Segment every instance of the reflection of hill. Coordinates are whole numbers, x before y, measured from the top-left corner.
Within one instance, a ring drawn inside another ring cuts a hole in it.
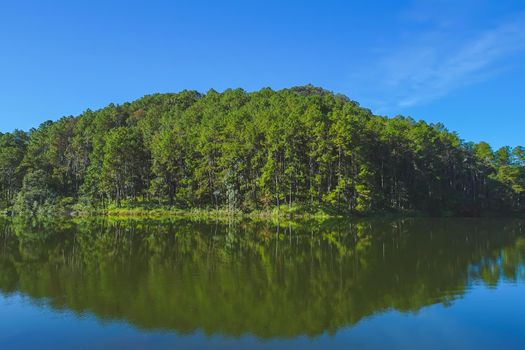
[[[38,224],[34,226],[2,223],[0,238],[0,290],[7,293],[17,291],[34,298],[46,298],[53,307],[82,312],[89,311],[103,319],[121,319],[144,329],[163,329],[186,333],[199,329],[209,334],[216,333],[232,336],[251,333],[263,338],[321,334],[354,324],[364,317],[390,309],[415,312],[423,306],[441,302],[448,303],[461,294],[472,279],[481,278],[489,284],[495,284],[501,276],[514,280],[525,257],[525,241],[519,237],[523,229],[519,221],[449,220],[421,220],[343,222],[320,226],[275,227],[258,224],[220,225],[183,222],[125,221]]]

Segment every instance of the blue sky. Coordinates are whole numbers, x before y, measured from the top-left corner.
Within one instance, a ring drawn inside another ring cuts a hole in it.
[[[265,87],[277,89],[310,83],[345,94],[376,113],[391,116],[402,114],[432,122],[441,122],[468,141],[486,140],[495,146],[524,144],[525,116],[525,2],[521,0],[467,0],[333,1],[329,0],[201,1],[112,1],[108,0],[44,1],[5,0],[0,3],[0,132],[35,127],[45,120],[80,114],[86,108],[97,109],[112,102],[121,103],[155,92],[175,92],[184,89],[208,90],[241,87],[249,91]]]

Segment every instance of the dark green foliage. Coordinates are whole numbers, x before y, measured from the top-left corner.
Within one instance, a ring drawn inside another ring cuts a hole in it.
[[[55,204],[56,195],[50,188],[50,178],[43,170],[35,170],[27,173],[23,180],[23,185],[19,193],[18,193],[14,207],[15,211],[20,214],[27,213],[37,213],[44,208]]]
[[[10,206],[16,194],[19,190],[22,183],[23,174],[20,167],[22,161],[26,150],[28,140],[28,136],[26,133],[19,131],[12,132],[14,133],[4,135],[0,134],[0,209]]]
[[[88,111],[77,117],[68,117],[55,122],[47,122],[27,133],[17,132],[0,135],[0,208],[10,208],[18,194],[17,206],[34,212],[36,207],[69,198],[76,202],[97,207],[127,203],[153,203],[188,208],[224,208],[247,211],[286,206],[321,207],[340,212],[400,211],[411,210],[437,214],[477,215],[488,212],[524,212],[525,182],[525,149],[504,147],[494,152],[487,143],[468,144],[439,124],[430,124],[403,117],[387,118],[375,115],[344,96],[310,86],[275,91],[267,88],[250,94],[242,90],[210,91],[204,95],[189,90],[176,94],[157,94],[118,106],[112,105],[98,111]]]

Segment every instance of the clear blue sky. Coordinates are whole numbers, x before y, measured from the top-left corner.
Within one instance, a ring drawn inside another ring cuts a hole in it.
[[[156,92],[174,92],[184,89],[196,89],[204,92],[211,88],[222,90],[229,87],[241,87],[249,91],[265,87],[277,89],[310,83],[345,94],[377,113],[391,116],[402,114],[432,122],[442,122],[467,140],[486,140],[495,146],[525,144],[525,0],[329,1],[242,0],[200,1],[113,1],[109,0],[41,1],[5,0],[0,3],[0,132],[35,127],[45,120],[78,114],[87,108],[96,109],[113,102],[120,103]]]

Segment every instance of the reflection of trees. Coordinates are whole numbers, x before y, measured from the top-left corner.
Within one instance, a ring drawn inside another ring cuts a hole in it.
[[[123,319],[141,328],[174,330],[183,333],[200,329],[209,334],[218,333],[234,336],[249,332],[261,337],[289,337],[302,334],[315,335],[356,323],[364,317],[390,309],[413,311],[437,302],[450,303],[473,282],[482,281],[491,287],[503,279],[514,281],[524,277],[525,239],[520,236],[523,230],[520,221],[468,220],[419,220],[336,222],[320,224],[277,226],[259,223],[241,223],[233,225],[210,224],[181,221],[94,221],[35,223],[0,223],[0,290],[6,293],[18,291],[34,298],[46,298],[53,307],[70,309],[79,312],[89,311],[104,319]]]

